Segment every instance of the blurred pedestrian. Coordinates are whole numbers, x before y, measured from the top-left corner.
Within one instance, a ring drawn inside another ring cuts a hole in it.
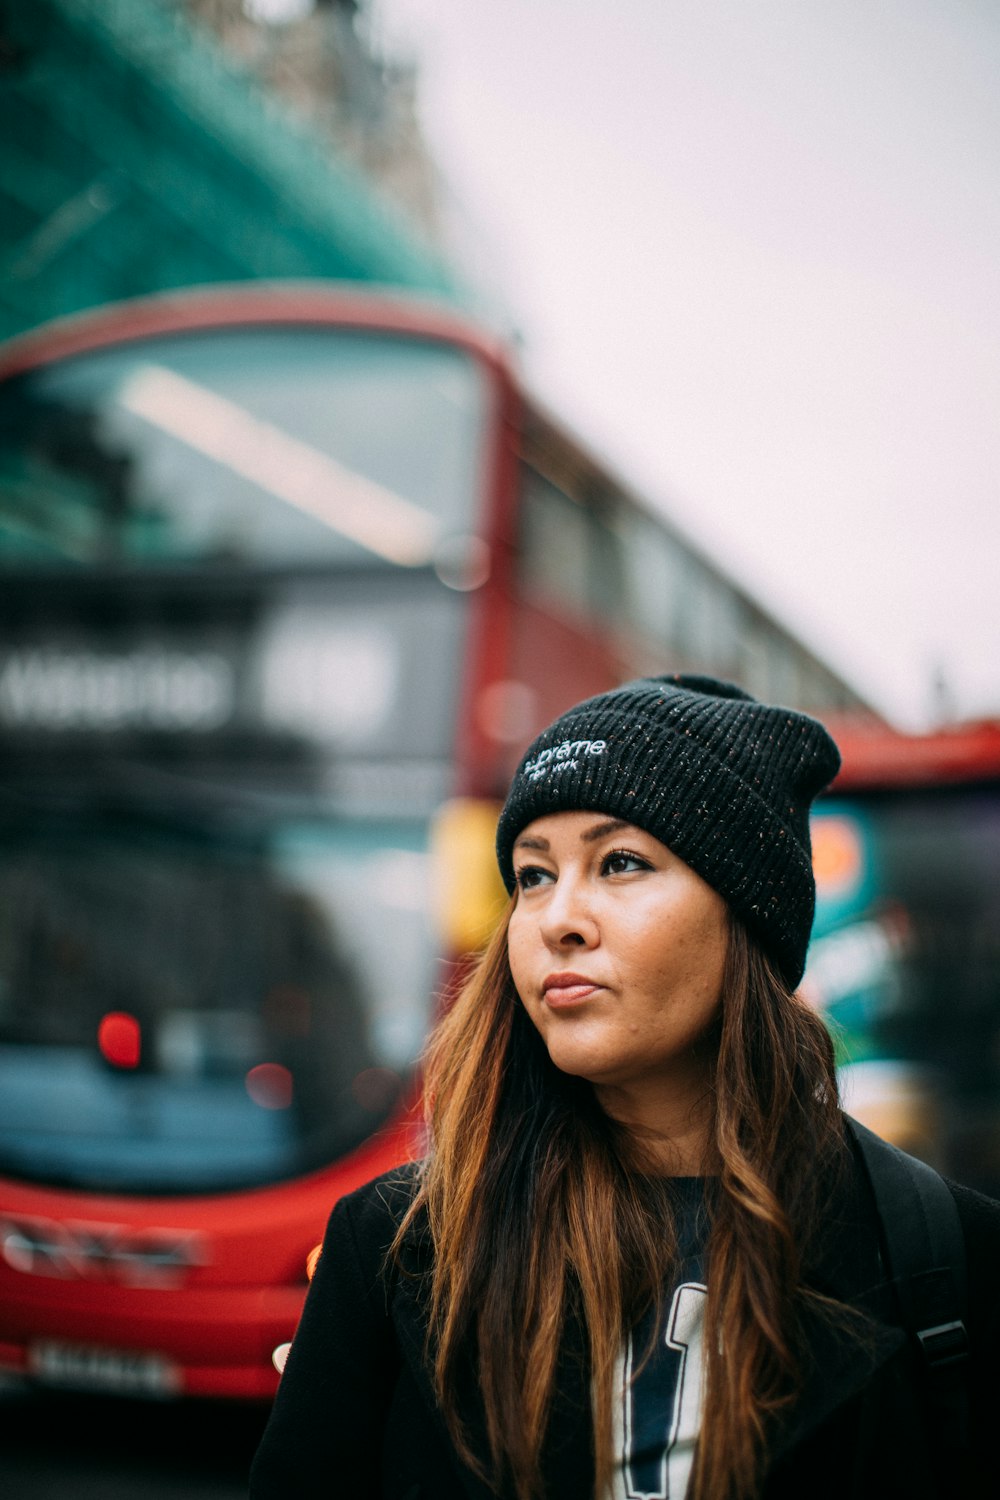
[[[920,1341],[907,1335],[886,1269],[878,1206],[838,1100],[829,1032],[794,991],[802,976],[814,910],[809,804],[839,769],[837,747],[820,723],[704,677],[647,679],[578,704],[541,734],[522,761],[500,818],[496,848],[511,902],[492,944],[431,1038],[425,1073],[430,1149],[425,1161],[386,1175],[337,1204],[251,1480],[252,1500],[343,1496],[347,1500],[595,1500],[964,1497],[992,1495],[987,1427],[1000,1407],[1000,1204],[953,1186],[968,1276],[967,1335],[955,1320],[943,1382],[924,1379]]]

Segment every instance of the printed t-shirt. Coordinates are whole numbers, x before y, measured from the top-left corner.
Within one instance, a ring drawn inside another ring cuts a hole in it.
[[[692,1467],[703,1405],[702,1344],[705,1300],[704,1251],[708,1236],[705,1178],[677,1178],[671,1184],[679,1252],[672,1284],[661,1302],[653,1350],[644,1363],[658,1309],[651,1308],[631,1332],[619,1360],[615,1387],[621,1394],[613,1419],[613,1436],[617,1461],[606,1500],[684,1500]]]

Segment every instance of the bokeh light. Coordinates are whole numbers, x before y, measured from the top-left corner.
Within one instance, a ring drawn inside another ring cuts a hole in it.
[[[274,1110],[286,1109],[291,1105],[293,1097],[293,1077],[288,1068],[276,1063],[262,1063],[250,1069],[245,1078],[245,1085],[250,1098],[262,1108]]]
[[[101,1054],[110,1065],[122,1069],[134,1069],[138,1067],[141,1055],[141,1027],[137,1019],[128,1013],[116,1011],[108,1013],[100,1021],[97,1032],[97,1040]]]

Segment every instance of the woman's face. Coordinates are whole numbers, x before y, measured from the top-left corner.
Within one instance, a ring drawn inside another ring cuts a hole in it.
[[[591,1081],[597,1089],[622,1090],[632,1097],[703,1088],[710,1063],[709,1050],[697,1047],[719,1010],[728,928],[726,905],[717,893],[655,837],[623,821],[593,812],[562,812],[535,819],[520,835],[513,850],[518,895],[507,932],[510,966],[519,995],[556,1068]]]

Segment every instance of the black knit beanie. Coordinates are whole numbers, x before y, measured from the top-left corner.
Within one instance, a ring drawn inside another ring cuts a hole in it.
[[[841,762],[835,743],[821,723],[797,711],[763,704],[733,685],[705,677],[676,675],[635,681],[576,705],[536,737],[519,767],[498,824],[497,856],[508,892],[515,886],[511,852],[518,834],[535,818],[559,811],[592,810],[619,817],[656,836],[718,892],[752,932],[793,990],[802,977],[815,907],[808,810],[814,797],[835,775]]]

